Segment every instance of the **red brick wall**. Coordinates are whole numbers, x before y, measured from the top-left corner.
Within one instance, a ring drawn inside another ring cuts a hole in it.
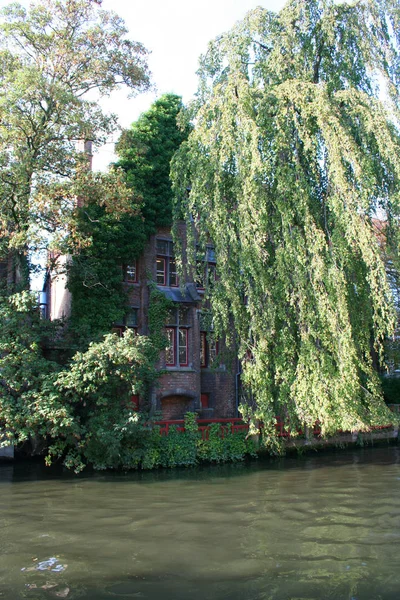
[[[235,366],[226,370],[200,369],[200,326],[198,316],[198,311],[201,307],[201,302],[189,305],[190,319],[188,334],[189,367],[168,369],[155,384],[152,396],[152,405],[154,409],[163,411],[163,418],[168,419],[182,418],[185,412],[189,410],[200,410],[200,393],[207,393],[210,397],[210,406],[213,410],[213,417],[220,418],[236,416]],[[139,308],[138,317],[138,334],[148,335],[148,326],[149,280],[156,280],[156,238],[172,239],[169,228],[160,228],[155,235],[151,236],[143,254],[138,261],[138,283],[125,283],[128,292],[130,305]],[[184,245],[185,237],[185,223],[180,223],[177,228]],[[162,352],[158,367],[165,370],[165,359]]]
[[[201,393],[209,394],[209,408],[213,408],[213,418],[226,418],[236,416],[236,397],[235,374],[233,370],[222,371],[207,369],[203,369],[201,373]]]
[[[161,400],[161,404],[162,418],[165,420],[169,420],[180,419],[184,418],[185,413],[193,410],[193,399],[183,396],[167,396]]]

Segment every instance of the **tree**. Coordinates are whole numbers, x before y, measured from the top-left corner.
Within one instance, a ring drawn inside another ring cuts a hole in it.
[[[122,209],[129,210],[128,197],[117,175],[92,177],[87,171],[87,160],[77,148],[78,141],[90,140],[100,145],[116,127],[115,115],[104,115],[92,95],[106,95],[122,84],[136,92],[146,89],[150,84],[145,60],[146,52],[142,45],[126,38],[127,31],[122,20],[115,14],[101,9],[101,3],[85,0],[40,0],[28,10],[17,4],[12,4],[1,11],[0,38],[1,73],[0,110],[0,254],[12,260],[11,292],[17,283],[22,288],[28,288],[29,265],[27,258],[30,249],[46,245],[48,238],[58,232],[57,246],[63,240],[68,230],[68,223],[76,208],[77,189],[84,199],[93,192],[93,188],[102,189],[114,211],[120,199]]]
[[[128,332],[121,338],[109,333],[101,342],[90,344],[85,353],[77,352],[66,367],[44,358],[41,349],[43,325],[38,313],[34,311],[35,297],[27,291],[6,297],[0,297],[0,315],[4,324],[0,331],[1,374],[0,389],[0,423],[6,435],[5,443],[13,443],[20,447],[25,442],[30,442],[26,447],[27,453],[35,454],[38,450],[47,452],[47,464],[62,456],[66,465],[78,471],[89,461],[115,468],[120,465],[121,457],[117,454],[126,451],[127,438],[137,430],[138,421],[129,405],[129,397],[133,394],[144,393],[157,375],[154,364],[159,354],[159,340]],[[52,323],[46,326],[51,329]]]
[[[194,263],[197,242],[204,245],[211,238],[215,244],[218,280],[210,294],[216,332],[235,333],[243,368],[243,382],[256,400],[252,416],[260,419],[272,430],[277,413],[293,426],[321,421],[322,434],[343,430],[364,429],[388,419],[371,354],[372,349],[382,358],[382,341],[393,329],[394,318],[393,301],[371,220],[379,208],[385,214],[391,247],[398,247],[399,183],[400,170],[399,97],[400,65],[399,61],[400,13],[398,2],[389,0],[365,0],[339,4],[331,0],[290,0],[278,15],[258,7],[232,30],[210,43],[207,53],[201,58],[199,91],[188,118],[193,118],[196,126],[174,160],[173,171],[178,215],[184,213],[188,222],[194,224],[191,255]],[[386,102],[381,99],[379,85],[386,91]],[[186,201],[188,185],[192,190]]]
[[[86,444],[77,442],[94,431],[84,405],[94,411],[96,402],[107,405],[106,398],[118,392],[129,394],[138,372],[144,364],[143,382],[153,374],[154,351],[151,341],[145,338],[132,341],[129,335],[121,341],[109,336],[83,354],[76,354],[69,365],[63,367],[43,356],[43,343],[48,325],[39,316],[35,299],[29,292],[30,254],[34,249],[47,247],[50,241],[59,252],[75,252],[89,247],[92,240],[80,226],[82,214],[97,215],[114,223],[125,213],[138,220],[138,200],[124,184],[122,170],[115,169],[106,174],[90,173],[88,157],[78,148],[87,140],[100,145],[117,126],[115,115],[104,115],[94,98],[108,94],[120,85],[126,85],[133,93],[149,88],[149,77],[146,64],[146,51],[139,43],[127,40],[125,24],[116,14],[101,10],[101,3],[88,0],[39,0],[27,11],[16,3],[1,11],[0,34],[1,79],[0,110],[0,262],[8,261],[7,287],[0,281],[0,314],[2,318],[0,333],[0,426],[15,444],[38,438],[45,445],[52,442],[52,454],[67,454],[67,461],[77,466]],[[127,407],[114,408],[112,413],[122,419]],[[72,380],[81,397],[67,390]],[[98,409],[99,417],[107,411]],[[96,360],[100,369],[92,368]],[[88,381],[86,391],[82,380]]]
[[[155,101],[149,110],[142,114],[137,121],[133,123],[130,129],[124,131],[116,147],[119,160],[116,165],[122,168],[126,174],[127,185],[142,197],[142,211],[146,230],[149,234],[154,233],[157,226],[170,226],[172,221],[172,201],[173,197],[170,178],[170,162],[175,152],[187,138],[189,131],[189,126],[179,127],[177,123],[178,116],[183,107],[181,97],[174,94],[165,94]]]
[[[68,286],[72,293],[72,308],[71,329],[75,342],[87,343],[108,332],[113,323],[123,319],[128,309],[128,297],[122,283],[121,265],[130,263],[142,254],[149,235],[155,232],[156,226],[170,226],[172,219],[172,190],[169,175],[171,158],[188,134],[188,128],[179,129],[177,122],[177,117],[182,108],[181,98],[173,94],[167,94],[158,99],[129,129],[123,132],[117,145],[119,160],[115,167],[122,172],[130,194],[132,208],[137,207],[136,215],[129,212],[116,215],[100,206],[101,198],[81,208],[77,213],[76,232],[78,241],[91,239],[90,244],[80,248],[69,267]]]

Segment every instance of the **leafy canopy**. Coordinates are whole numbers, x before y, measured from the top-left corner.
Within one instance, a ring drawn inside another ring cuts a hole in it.
[[[119,160],[116,164],[125,171],[127,184],[143,199],[142,211],[146,230],[149,234],[154,233],[156,226],[170,226],[172,219],[172,200],[173,196],[170,178],[170,162],[175,152],[187,138],[189,131],[189,126],[179,127],[176,121],[183,107],[181,97],[174,94],[165,94],[155,101],[149,110],[142,114],[137,121],[132,124],[130,129],[124,131],[116,147]]]
[[[181,98],[173,94],[162,95],[128,130],[123,132],[117,145],[117,152],[120,159],[116,166],[126,184],[131,204],[131,211],[114,213],[107,210],[102,196],[77,212],[75,245],[79,244],[79,249],[69,267],[68,286],[72,293],[72,331],[75,342],[86,342],[94,339],[110,330],[113,322],[121,321],[128,310],[128,296],[122,282],[122,264],[128,265],[142,254],[149,236],[154,232],[157,226],[170,226],[172,218],[172,190],[169,175],[171,158],[188,134],[188,128],[179,129],[177,122],[177,117],[182,108]]]
[[[392,331],[395,313],[378,242],[371,220],[379,209],[387,218],[388,245],[396,249],[398,237],[400,153],[399,117],[400,43],[400,10],[398,2],[389,0],[365,0],[339,4],[331,0],[290,0],[278,15],[258,7],[232,30],[210,43],[207,53],[201,58],[198,96],[189,115],[197,124],[174,161],[173,172],[178,214],[185,212],[188,223],[195,223],[191,256],[194,263],[196,243],[213,240],[216,249],[218,278],[211,295],[215,326],[220,333],[235,330],[244,371],[243,380],[254,399],[252,415],[272,424],[277,413],[293,424],[321,422],[323,432],[360,429],[387,419],[371,352],[381,353],[382,339]],[[387,94],[383,102],[379,87]],[[186,188],[192,189],[186,202]]]
[[[117,126],[115,115],[105,115],[93,97],[105,96],[122,84],[136,93],[149,87],[149,78],[145,60],[146,51],[141,44],[129,40],[123,21],[115,14],[101,9],[100,4],[85,0],[39,0],[27,10],[15,2],[2,10],[0,16],[0,58],[2,66],[0,82],[0,253],[7,256],[11,248],[18,262],[22,262],[28,248],[43,247],[56,233],[55,245],[60,246],[76,207],[77,194],[85,200],[100,196],[104,204],[113,209],[129,210],[128,195],[118,174],[96,176],[88,174],[87,161],[77,147],[78,141],[89,140],[100,145]]]

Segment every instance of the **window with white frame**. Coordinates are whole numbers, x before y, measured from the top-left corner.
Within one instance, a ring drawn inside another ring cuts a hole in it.
[[[188,344],[189,336],[189,309],[182,306],[180,307],[171,309],[168,313],[166,323],[166,330],[167,344],[165,352],[165,358],[166,366],[185,367],[189,365],[189,348]]]
[[[174,252],[173,241],[156,238],[156,284],[162,286],[177,287],[179,283],[176,266],[176,262]]]

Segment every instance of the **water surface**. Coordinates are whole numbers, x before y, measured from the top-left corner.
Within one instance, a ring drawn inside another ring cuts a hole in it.
[[[58,470],[52,471],[37,465],[0,465],[0,600],[75,598],[95,600],[129,599],[156,600],[314,600],[399,600],[400,593],[400,448],[392,446],[273,461],[167,472],[118,474],[84,474],[78,477]]]

